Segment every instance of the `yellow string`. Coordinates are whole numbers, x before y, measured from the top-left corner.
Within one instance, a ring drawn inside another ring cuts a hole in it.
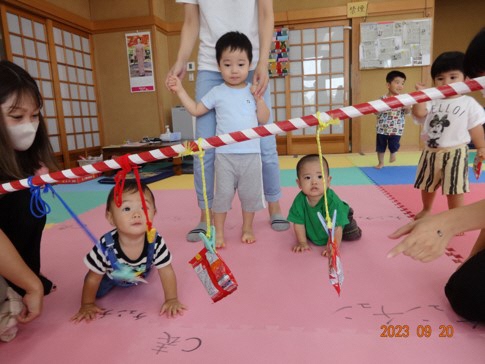
[[[332,227],[332,220],[330,216],[329,211],[327,196],[327,188],[325,174],[325,168],[324,170],[322,151],[320,140],[320,134],[323,130],[331,125],[336,125],[340,124],[340,119],[331,119],[325,122],[321,119],[320,112],[315,113],[319,123],[317,129],[316,138],[317,142],[319,159],[323,182],[324,190],[324,196],[326,219],[327,226],[330,230]]]
[[[179,153],[179,157],[187,156],[191,156],[200,152],[194,152],[191,147],[191,143],[189,141],[185,141],[183,144],[183,145],[185,149],[183,152]]]
[[[201,167],[201,174],[203,191],[204,205],[205,203],[206,224],[207,226],[206,235],[209,240],[211,237],[211,228],[210,212],[208,206],[208,202],[206,182],[204,162],[203,158],[205,154],[205,152],[202,147],[203,138],[199,138],[197,141],[198,148],[198,152],[194,152],[191,147],[191,145],[189,141],[184,142],[184,146],[185,150],[179,154],[180,157],[184,156],[193,155],[198,155],[200,161]]]
[[[202,144],[203,138],[199,138],[197,142],[199,150],[199,158],[201,166],[201,172],[203,192],[204,204],[205,204],[206,224],[207,225],[206,234],[207,238],[210,239],[211,237],[211,228],[210,213],[208,205],[208,201],[206,183],[205,173],[204,162],[203,158],[205,154],[205,152],[202,148]]]

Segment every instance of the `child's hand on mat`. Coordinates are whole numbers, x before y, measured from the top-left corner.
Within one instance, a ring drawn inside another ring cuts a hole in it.
[[[160,313],[161,316],[165,314],[168,318],[172,318],[177,316],[178,315],[183,315],[184,311],[187,310],[186,306],[180,303],[177,298],[171,298],[173,299],[166,300],[162,306]]]
[[[103,313],[105,310],[96,306],[93,302],[92,304],[83,304],[80,309],[78,313],[74,315],[71,319],[72,322],[78,323],[84,320],[84,321],[88,322],[96,319],[98,313]]]
[[[442,227],[442,221],[432,216],[428,216],[421,219],[411,222],[392,233],[388,238],[397,239],[405,235],[409,235],[404,240],[393,248],[387,255],[388,258],[394,257],[401,253],[414,259],[424,262],[429,262],[439,257],[444,253],[449,241],[454,235],[454,233]]]
[[[328,243],[324,248],[323,252],[322,250],[322,255],[323,257],[327,257],[331,256],[332,252],[331,251],[331,245]]]
[[[325,248],[322,253],[322,256],[327,257],[331,256],[332,254],[332,248],[330,243],[328,243],[325,247]],[[337,246],[340,247],[340,243],[342,242],[337,242]]]
[[[300,242],[302,243],[298,243],[292,248],[293,252],[298,252],[296,253],[303,252],[309,250],[311,250],[307,242]]]

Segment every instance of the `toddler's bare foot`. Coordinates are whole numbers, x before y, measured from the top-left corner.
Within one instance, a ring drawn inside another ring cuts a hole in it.
[[[396,156],[395,154],[391,154],[390,157],[389,162],[392,163],[396,161]]]
[[[417,214],[415,215],[414,220],[418,220],[426,216],[430,213],[428,210],[423,210],[421,211]]]
[[[254,234],[252,230],[245,230],[247,231],[243,231],[243,233],[241,239],[243,243],[251,244],[255,242],[256,240]]]
[[[374,167],[374,168],[378,169],[382,169],[384,166],[384,164],[379,164]]]

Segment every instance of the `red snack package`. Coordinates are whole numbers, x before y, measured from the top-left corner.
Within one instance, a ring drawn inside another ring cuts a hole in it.
[[[329,239],[328,246],[330,250],[328,256],[329,279],[331,284],[333,285],[337,292],[339,296],[344,279],[344,274],[343,269],[340,258],[339,249],[337,243],[330,238]]]
[[[481,159],[477,154],[474,159],[473,168],[474,173],[477,180],[480,178],[482,163]]]
[[[231,271],[219,255],[218,253],[213,253],[209,251],[204,247],[196,256],[189,261],[211,298],[213,302],[217,302],[237,289],[237,283]]]

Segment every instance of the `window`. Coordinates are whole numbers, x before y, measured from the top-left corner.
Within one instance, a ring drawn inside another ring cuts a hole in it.
[[[346,103],[348,59],[345,50],[347,46],[344,34],[344,25],[333,25],[310,28],[292,28],[289,33],[289,54],[290,66],[289,75],[284,78],[271,78],[273,112],[276,121],[280,121],[314,114],[318,111],[322,112],[343,107]],[[343,135],[345,122],[341,121],[340,125],[333,125],[324,130],[324,134]],[[291,135],[315,135],[316,131],[314,127],[293,131]]]
[[[80,155],[99,153],[101,149],[100,125],[95,88],[95,80],[93,68],[90,39],[88,34],[48,22],[44,19],[27,14],[19,13],[9,9],[6,13],[7,24],[6,31],[8,37],[7,52],[13,62],[27,70],[36,81],[44,99],[44,106],[42,111],[54,152],[63,160],[65,168],[71,166],[71,162],[77,160]]]
[[[12,61],[29,72],[31,76],[35,79],[44,98],[44,107],[42,111],[47,127],[51,143],[55,153],[61,153],[60,131],[56,107],[56,101],[54,97],[52,69],[51,61],[49,56],[47,40],[47,33],[45,23],[41,20],[27,18],[13,13],[7,12],[7,25]]]
[[[60,86],[65,131],[67,139],[67,148],[69,151],[101,146],[100,142],[97,105],[96,100],[89,38],[55,27],[53,29],[58,75]]]

